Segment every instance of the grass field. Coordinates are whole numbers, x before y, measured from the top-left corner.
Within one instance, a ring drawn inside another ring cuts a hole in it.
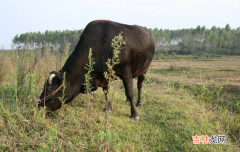
[[[105,98],[101,89],[89,95],[80,95],[71,103],[63,106],[60,110],[55,111],[51,117],[46,117],[43,109],[37,110],[37,100],[50,70],[58,70],[64,62],[67,57],[57,55],[45,50],[46,55],[42,56],[39,50],[34,52],[25,50],[21,52],[12,51],[7,53],[1,52],[0,59],[0,151],[105,151],[107,144],[110,151],[132,152],[135,151],[165,151],[169,152],[178,151],[240,151],[240,57],[202,58],[193,59],[186,56],[179,56],[162,60],[154,60],[146,76],[143,88],[142,100],[142,106],[138,108],[140,120],[136,121],[130,118],[130,106],[125,103],[126,99],[123,86],[121,81],[117,80],[113,82],[111,91],[113,111],[108,117],[107,127],[105,125],[106,119],[104,110],[105,104]],[[192,136],[199,135],[226,135],[226,144],[193,144]],[[136,102],[137,96],[136,80],[134,80],[134,97]]]

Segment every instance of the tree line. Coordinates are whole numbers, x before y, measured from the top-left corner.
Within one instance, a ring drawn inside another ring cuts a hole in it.
[[[67,44],[68,45],[69,45],[71,51],[73,51],[79,39],[79,38],[83,31],[83,29],[79,29],[81,30],[72,30],[54,31],[50,31],[46,30],[45,32],[31,32],[23,33],[19,35],[16,35],[12,41],[13,41],[14,45],[15,45],[19,48],[29,46],[34,49],[38,48],[45,49],[43,48],[48,47],[53,51],[63,51]]]
[[[200,25],[195,28],[175,30],[161,29],[149,29],[152,34],[153,35],[156,47],[156,50],[165,53],[173,52],[177,54],[191,54],[196,55],[209,54],[232,55],[240,55],[240,27],[236,29],[232,29],[228,23],[224,28],[214,26],[210,29],[208,29],[204,26],[201,27]]]
[[[183,29],[174,30],[153,28],[155,29],[149,28],[149,32],[150,31],[154,39],[156,47],[156,52],[165,53],[187,54],[197,55],[208,54],[231,55],[240,55],[240,27],[236,29],[232,29],[228,23],[224,28],[214,26],[210,29],[208,29],[204,26],[201,27],[200,25],[195,28]],[[30,45],[34,48],[43,48],[47,45],[51,47],[52,51],[56,50],[63,51],[67,43],[71,52],[73,51],[83,31],[83,29],[80,30],[73,30],[55,31],[35,32],[30,32],[21,34],[14,37],[13,42],[16,46],[21,47],[28,46]]]

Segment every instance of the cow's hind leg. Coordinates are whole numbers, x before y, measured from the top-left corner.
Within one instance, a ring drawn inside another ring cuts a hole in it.
[[[142,84],[144,80],[145,76],[143,75],[139,76],[138,79],[137,85],[138,91],[138,99],[136,107],[137,105],[137,107],[141,106],[141,98],[142,88]]]
[[[133,82],[132,77],[131,70],[127,70],[122,76],[119,77],[122,79],[125,89],[125,92],[126,96],[130,103],[131,107],[131,118],[136,119],[136,120],[139,119],[138,113],[136,109],[135,105],[133,101]]]
[[[107,97],[108,91],[108,86],[104,87],[103,86],[103,91],[105,95],[106,102],[106,106],[104,110],[107,110],[107,112],[112,112],[112,106],[110,100],[109,102]]]

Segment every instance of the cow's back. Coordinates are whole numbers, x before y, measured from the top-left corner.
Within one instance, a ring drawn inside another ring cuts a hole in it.
[[[81,43],[81,38],[79,42],[81,46],[87,49],[92,47],[93,53],[93,58],[95,59],[96,67],[96,71],[102,72],[106,69],[105,63],[108,58],[112,58],[113,54],[113,49],[111,46],[112,39],[117,35],[122,32],[123,37],[125,42],[126,43],[119,56],[120,58],[120,64],[114,68],[119,76],[122,74],[122,69],[127,66],[131,66],[132,76],[136,77],[146,73],[146,72],[151,63],[154,54],[155,48],[154,42],[150,33],[147,29],[136,25],[127,25],[110,21],[104,20],[98,20],[92,22],[88,24],[81,36],[83,40]]]

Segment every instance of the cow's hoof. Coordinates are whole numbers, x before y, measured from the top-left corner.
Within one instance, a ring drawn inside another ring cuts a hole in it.
[[[107,113],[112,113],[112,110],[107,110]]]
[[[130,117],[134,120],[139,120],[141,118],[138,116],[134,117]]]
[[[130,102],[128,101],[126,101],[126,104],[130,104]]]
[[[141,105],[142,104],[137,104],[136,107],[140,107]]]
[[[111,113],[113,112],[111,111],[113,110],[109,109],[104,108],[104,112]]]

